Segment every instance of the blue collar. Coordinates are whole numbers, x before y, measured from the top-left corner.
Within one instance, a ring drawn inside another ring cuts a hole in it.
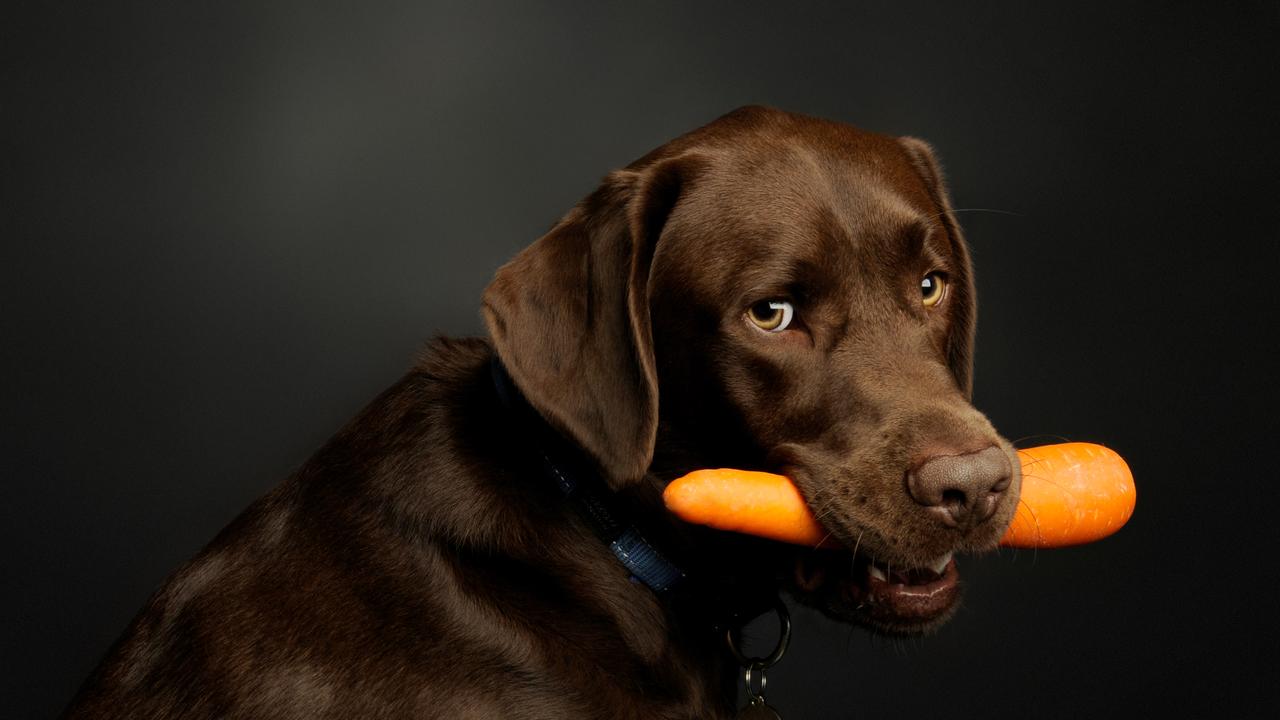
[[[540,430],[530,444],[541,460],[544,474],[554,482],[564,500],[573,506],[588,522],[595,532],[630,573],[632,581],[642,583],[659,595],[665,594],[685,579],[685,573],[661,554],[634,526],[626,522],[613,494],[604,484],[581,451],[552,429],[524,398],[495,353],[491,363],[492,378],[498,397],[511,412]]]

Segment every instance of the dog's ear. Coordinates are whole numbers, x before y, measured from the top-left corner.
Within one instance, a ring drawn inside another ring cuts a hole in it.
[[[616,489],[644,476],[652,459],[658,421],[658,395],[647,286],[653,254],[668,218],[700,163],[696,156],[684,155],[615,172],[539,240],[501,267],[483,295],[483,314],[496,350],[514,382],[529,402],[553,427],[584,449],[596,461],[610,485]]]
[[[974,342],[976,327],[976,295],[969,251],[953,208],[941,168],[931,147],[925,141],[912,137],[900,137],[899,141],[916,171],[924,183],[939,213],[939,218],[950,237],[955,269],[950,279],[950,299],[952,323],[947,350],[949,367],[959,387],[966,397],[972,399]]]

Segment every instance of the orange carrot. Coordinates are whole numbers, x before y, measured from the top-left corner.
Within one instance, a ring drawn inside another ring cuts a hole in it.
[[[1015,516],[1001,542],[1005,547],[1063,547],[1091,542],[1107,537],[1121,528],[1131,518],[1136,502],[1136,490],[1130,468],[1117,453],[1100,445],[1085,443],[1065,443],[1019,450],[1023,476],[1020,500]]]
[[[1023,471],[1021,498],[1015,515],[1000,544],[1007,547],[1062,547],[1095,541],[1114,533],[1128,521],[1134,509],[1136,493],[1130,469],[1119,455],[1105,447],[1087,443],[1063,443],[1018,451]],[[670,483],[664,493],[664,502],[673,513],[688,522],[795,544],[817,546],[830,536],[814,518],[797,488],[784,476],[761,472],[717,469],[695,471]]]

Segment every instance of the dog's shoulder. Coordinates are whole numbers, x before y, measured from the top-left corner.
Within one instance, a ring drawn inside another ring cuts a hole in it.
[[[397,653],[397,627],[420,643],[423,637],[416,624],[432,615],[433,588],[446,574],[429,548],[443,535],[483,529],[473,516],[481,467],[467,467],[467,458],[485,450],[468,450],[467,432],[482,438],[482,421],[466,419],[484,411],[493,389],[485,383],[491,349],[484,338],[437,338],[431,341],[408,372],[360,411],[293,474],[247,508],[159,587],[85,684],[65,717],[164,716],[179,709],[190,716],[216,715],[228,708],[289,707],[307,717],[306,707],[319,708],[350,672],[343,658],[372,662]]]

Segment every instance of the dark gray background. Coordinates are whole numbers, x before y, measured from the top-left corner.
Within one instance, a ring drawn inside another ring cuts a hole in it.
[[[45,3],[7,9],[2,21],[1,334],[3,609],[0,716],[54,715],[160,581],[406,368],[431,333],[479,333],[478,296],[495,267],[535,238],[611,169],[736,106],[759,102],[931,140],[948,169],[957,207],[1002,210],[961,214],[977,260],[981,303],[976,401],[1006,436],[1102,441],[1127,456],[1139,481],[1139,508],[1128,529],[1093,547],[962,560],[968,592],[959,617],[930,639],[886,642],[799,611],[791,654],[770,676],[770,697],[787,717],[1135,717],[1170,703],[1188,713],[1241,716],[1277,710],[1275,391],[1268,342],[1276,335],[1278,167],[1276,89],[1280,12],[1276,3],[1183,3],[1085,7],[1078,3],[801,4],[681,3],[608,10],[594,3],[413,3],[343,9],[307,3],[217,3],[211,8]]]

